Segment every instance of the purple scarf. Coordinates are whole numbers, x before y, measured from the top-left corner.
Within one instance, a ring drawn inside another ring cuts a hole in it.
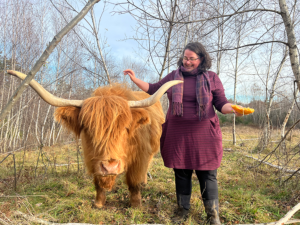
[[[210,93],[210,88],[209,73],[205,72],[199,74],[198,72],[198,68],[195,69],[189,72],[182,66],[176,70],[174,80],[180,80],[184,81],[184,76],[183,78],[182,72],[191,75],[197,76],[196,87],[196,92],[198,105],[197,110],[197,115],[199,115],[199,120],[201,120],[206,117],[207,113],[207,105],[209,101]],[[183,106],[182,102],[183,96],[183,82],[172,87],[172,107],[173,115],[182,116],[183,116]]]

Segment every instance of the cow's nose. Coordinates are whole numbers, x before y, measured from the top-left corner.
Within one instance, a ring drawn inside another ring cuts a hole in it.
[[[119,162],[120,161],[116,159],[112,159],[107,161],[102,161],[101,164],[101,169],[104,175],[113,174],[117,174],[118,172]]]

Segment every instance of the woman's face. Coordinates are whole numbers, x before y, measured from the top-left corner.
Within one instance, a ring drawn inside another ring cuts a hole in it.
[[[198,67],[201,62],[201,60],[196,53],[188,49],[187,48],[184,52],[183,63],[184,68],[188,70],[188,71],[192,71],[194,69]]]

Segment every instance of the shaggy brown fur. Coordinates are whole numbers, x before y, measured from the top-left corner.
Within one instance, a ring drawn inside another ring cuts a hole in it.
[[[143,108],[129,108],[127,100],[141,100],[150,96],[143,92],[133,92],[128,88],[118,84],[113,86],[99,88],[94,92],[94,96],[85,100],[81,109],[74,107],[61,107],[56,110],[55,115],[55,119],[60,122],[68,129],[74,132],[77,137],[81,137],[84,153],[85,163],[89,173],[94,175],[94,180],[97,192],[95,206],[100,207],[104,204],[105,198],[105,194],[104,189],[111,189],[115,180],[113,177],[102,177],[100,171],[104,161],[106,162],[110,160],[119,161],[118,173],[126,172],[126,182],[131,193],[131,203],[134,207],[140,204],[140,196],[139,187],[141,183],[146,182],[147,178],[147,170],[152,158],[159,150],[159,142],[161,134],[161,124],[164,123],[164,115],[161,106],[159,102],[149,107]]]

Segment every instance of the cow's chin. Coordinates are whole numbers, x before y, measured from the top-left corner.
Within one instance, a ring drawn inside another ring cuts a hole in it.
[[[93,173],[94,175],[99,176],[107,177],[112,176],[116,176],[124,172],[124,162],[123,164],[122,160],[119,160],[111,159],[113,160],[98,161],[95,166],[94,164]]]

